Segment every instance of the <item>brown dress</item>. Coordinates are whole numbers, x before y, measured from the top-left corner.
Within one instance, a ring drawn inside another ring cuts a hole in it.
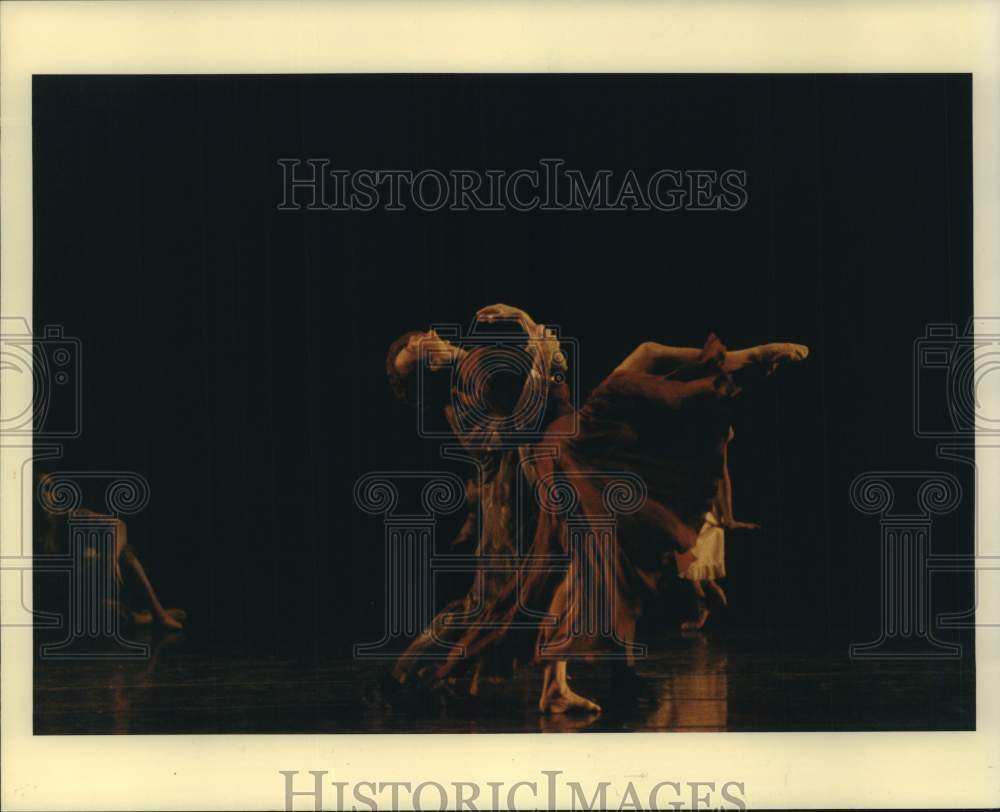
[[[546,435],[545,427],[571,411],[569,391],[565,382],[554,383],[551,358],[541,352],[534,361],[539,373],[533,385],[525,384],[524,397],[541,398],[544,405],[537,425],[531,431],[514,429],[503,419],[489,420],[480,415],[471,425],[461,421],[455,407],[461,396],[448,383],[450,374],[429,375],[434,389],[425,392],[425,401],[420,407],[436,412],[442,417],[461,450],[453,446],[450,458],[462,458],[475,465],[479,471],[467,481],[467,517],[452,546],[474,543],[476,557],[515,559],[525,548],[518,540],[534,538],[537,518],[537,510],[515,511],[515,493],[528,483],[529,487],[537,478],[537,462],[533,443]],[[427,672],[429,662],[441,661],[440,644],[453,645],[495,605],[511,580],[511,571],[483,568],[476,571],[470,588],[464,597],[451,601],[438,612],[427,629],[419,635],[394,665],[398,673],[425,675],[433,682],[435,675]],[[498,661],[488,647],[475,660],[466,659],[461,664],[463,669],[480,663],[488,674],[501,675],[509,673],[511,662]]]
[[[462,648],[435,667],[437,677],[445,677],[469,662],[488,657],[491,664],[570,659],[632,658],[636,623],[644,598],[654,593],[663,574],[686,568],[705,512],[709,509],[722,475],[722,450],[730,422],[728,403],[739,390],[722,370],[725,349],[714,335],[710,336],[698,360],[665,376],[629,371],[615,371],[596,388],[577,415],[564,414],[553,421],[542,443],[558,447],[558,456],[540,458],[535,462],[537,521],[528,556],[518,571],[496,593],[478,623],[454,639]],[[574,436],[567,436],[566,425],[576,417],[580,427]]]

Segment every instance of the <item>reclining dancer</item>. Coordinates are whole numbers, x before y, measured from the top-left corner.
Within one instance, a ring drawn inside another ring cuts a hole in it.
[[[718,583],[718,579],[726,576],[725,559],[725,531],[735,529],[759,529],[759,524],[735,520],[733,510],[733,492],[728,463],[728,450],[735,433],[731,426],[723,448],[723,474],[710,510],[706,513],[695,547],[690,550],[695,559],[686,570],[678,573],[679,577],[690,583],[695,596],[697,611],[696,618],[685,621],[681,624],[682,631],[696,631],[703,628],[709,617],[707,588],[725,608],[729,604],[724,590]]]
[[[68,516],[51,512],[48,507],[59,502],[50,494],[55,484],[52,474],[40,472],[37,476],[38,486],[36,506],[45,510],[36,510],[36,521],[44,516],[40,534],[42,551],[49,555],[64,553],[64,541],[60,541],[60,535],[65,536],[68,518],[75,517],[79,518],[86,517],[106,519],[113,523],[115,530],[114,573],[118,583],[130,588],[138,588],[149,609],[135,610],[122,599],[113,607],[124,620],[136,626],[156,625],[170,630],[181,630],[188,614],[180,608],[164,608],[134,548],[128,541],[128,527],[124,520],[103,515],[85,508],[77,508]],[[89,546],[86,552],[86,558],[95,559],[102,553],[95,547]]]

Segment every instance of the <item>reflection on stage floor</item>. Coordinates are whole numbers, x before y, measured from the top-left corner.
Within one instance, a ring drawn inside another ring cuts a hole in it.
[[[974,730],[974,660],[902,661],[852,661],[845,650],[831,654],[797,653],[747,638],[717,638],[700,634],[667,636],[649,647],[649,656],[638,661],[632,676],[614,690],[609,664],[571,663],[574,691],[595,698],[605,709],[600,715],[542,716],[536,709],[541,670],[528,668],[501,684],[483,684],[479,697],[469,697],[463,680],[417,702],[385,704],[371,691],[386,663],[357,661],[311,643],[294,652],[289,645],[230,651],[182,633],[150,637],[151,657],[145,661],[36,660],[34,722],[36,734],[283,733],[610,732],[905,730]]]

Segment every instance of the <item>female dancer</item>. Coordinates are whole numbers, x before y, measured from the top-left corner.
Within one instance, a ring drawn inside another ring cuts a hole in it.
[[[731,529],[759,529],[759,524],[734,520],[732,486],[728,466],[728,448],[734,436],[734,431],[731,426],[723,448],[723,475],[711,507],[704,517],[704,521],[696,543],[691,552],[695,559],[685,571],[678,573],[679,577],[689,582],[695,594],[697,609],[696,617],[680,624],[683,631],[694,631],[702,629],[709,616],[706,587],[715,595],[724,607],[728,605],[727,596],[716,580],[725,576],[725,531]]]
[[[546,424],[567,411],[568,397],[561,374],[566,362],[553,335],[521,309],[498,306],[480,311],[481,322],[512,321],[527,336],[524,346],[481,347],[469,350],[446,341],[434,331],[405,333],[391,345],[387,357],[387,378],[397,398],[440,414],[479,470],[467,483],[467,517],[453,545],[475,539],[476,556],[515,556],[519,554],[518,539],[533,537],[534,515],[515,515],[513,495],[524,479],[533,477],[532,440],[542,435]],[[454,642],[485,607],[491,605],[510,578],[510,572],[479,570],[467,595],[448,604],[396,662],[389,681],[383,680],[382,693],[393,695],[399,686],[426,673],[429,650]],[[472,671],[469,693],[477,694],[481,675],[489,673],[488,652],[480,658],[463,662]],[[425,372],[419,405],[417,401],[417,378]],[[531,431],[526,431],[523,420],[533,418]],[[504,673],[500,663],[491,671]]]
[[[43,552],[49,556],[64,553],[67,519],[88,517],[106,519],[113,524],[115,531],[114,572],[117,582],[127,587],[137,586],[141,592],[142,598],[149,606],[149,610],[135,610],[128,606],[124,600],[119,600],[114,608],[125,621],[136,626],[148,626],[154,624],[167,630],[181,630],[188,614],[183,609],[163,607],[151,582],[133,547],[128,543],[128,529],[125,521],[100,514],[85,508],[78,508],[72,511],[71,516],[52,512],[49,507],[59,502],[50,495],[54,484],[51,474],[39,472],[36,505],[35,518],[38,527],[42,528],[40,535]],[[94,559],[101,555],[99,549],[92,546],[87,549],[85,558]]]

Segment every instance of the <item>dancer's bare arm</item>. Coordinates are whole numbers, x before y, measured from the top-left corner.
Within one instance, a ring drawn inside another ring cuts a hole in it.
[[[517,321],[529,335],[533,335],[539,326],[526,311],[517,307],[501,303],[497,303],[480,308],[476,314],[477,320],[487,323],[492,323],[498,321]]]
[[[509,305],[498,303],[481,308],[476,315],[478,320],[488,323],[505,320],[516,321],[529,336],[528,349],[536,359],[536,369],[543,375],[547,376],[553,369],[565,368],[566,360],[554,331],[542,324],[537,323],[525,310]]]

